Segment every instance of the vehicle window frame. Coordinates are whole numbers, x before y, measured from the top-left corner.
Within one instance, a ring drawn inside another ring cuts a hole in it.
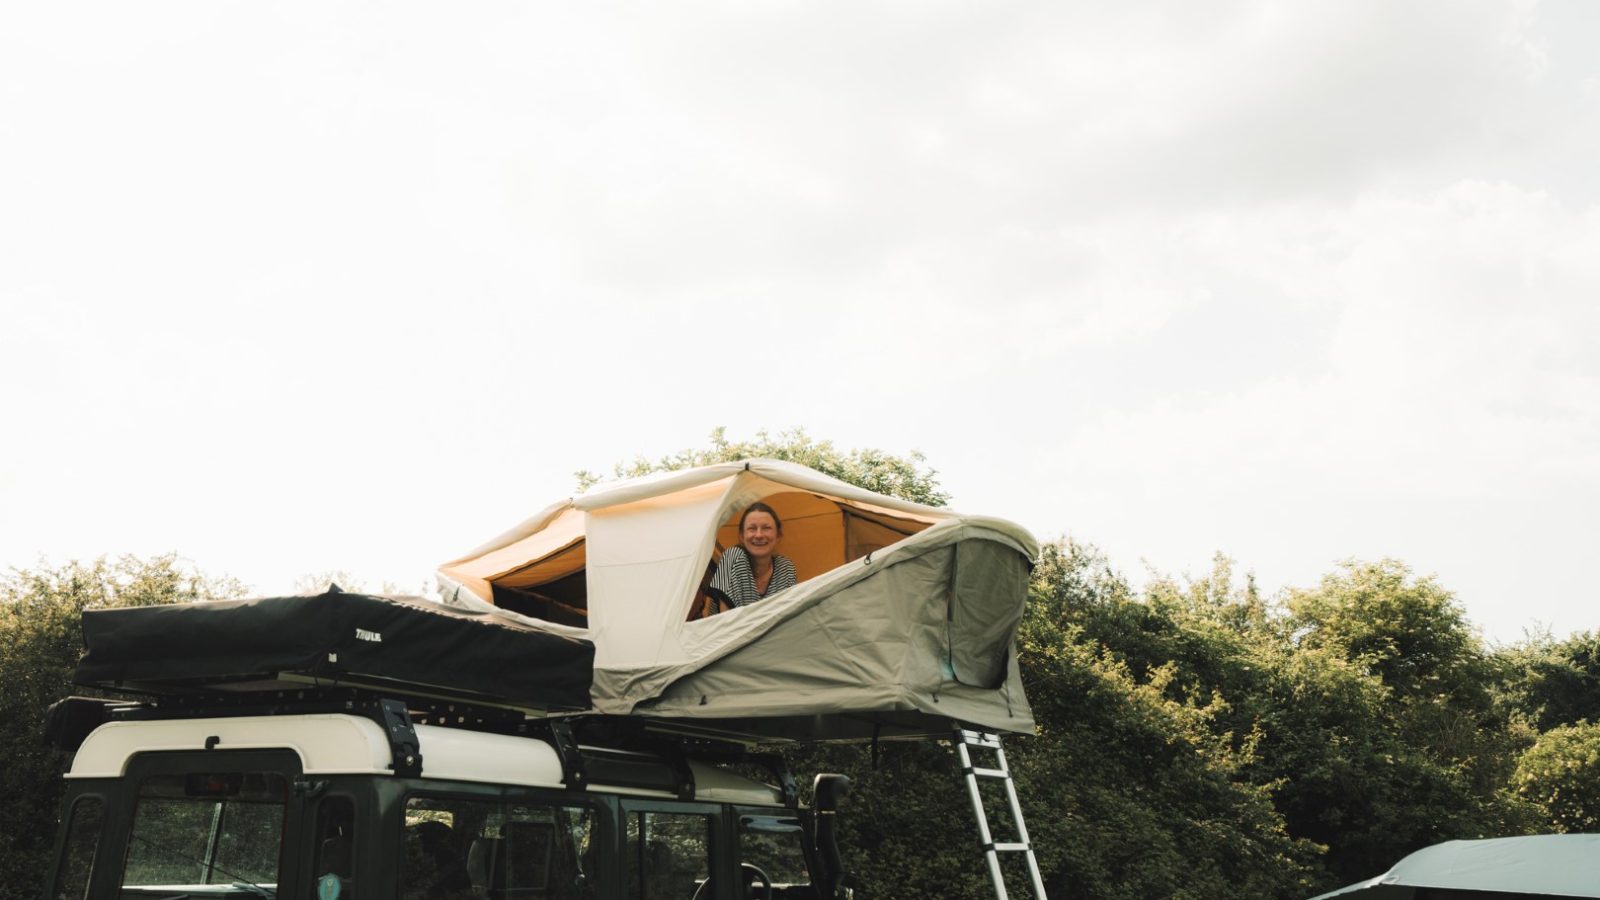
[[[72,836],[74,827],[78,824],[81,809],[86,802],[98,803],[100,820],[87,864],[88,868],[82,880],[84,888],[82,897],[91,896],[95,871],[101,858],[102,843],[105,838],[106,826],[114,808],[109,797],[103,792],[95,790],[86,790],[64,798],[64,811],[59,841],[53,858],[54,864],[45,897],[59,898],[64,887],[63,882],[73,844]]]
[[[733,845],[740,857],[738,861],[742,862],[743,819],[747,817],[772,818],[793,818],[798,820],[802,837],[800,844],[809,882],[815,889],[819,869],[815,852],[814,824],[810,810],[786,807],[781,808],[748,806],[735,806],[730,809],[733,831]]]
[[[620,819],[617,829],[618,868],[623,891],[617,896],[626,896],[627,880],[626,869],[629,862],[627,839],[627,820],[634,813],[645,812],[704,816],[710,819],[709,870],[714,890],[712,896],[702,896],[699,900],[736,900],[737,894],[733,888],[738,873],[736,848],[732,844],[735,834],[731,820],[732,810],[728,804],[705,801],[676,801],[665,799],[622,796],[618,798]]]
[[[299,846],[303,803],[302,792],[296,788],[303,779],[303,765],[298,753],[288,748],[236,750],[226,749],[139,752],[129,757],[122,777],[117,780],[117,803],[109,805],[97,860],[116,859],[117,865],[97,864],[91,874],[91,896],[120,896],[140,788],[146,779],[153,776],[225,771],[269,771],[281,774],[288,782],[283,828],[279,836],[278,884],[280,896],[293,895],[285,886],[298,884],[301,854],[292,850]]]
[[[364,818],[361,798],[348,789],[337,788],[318,791],[305,805],[305,840],[301,847],[301,856],[306,862],[305,880],[307,897],[317,896],[322,873],[318,871],[322,858],[322,845],[326,839],[322,837],[323,813],[328,804],[341,801],[349,804],[351,818],[350,823],[352,839],[350,843],[349,876],[341,885],[340,900],[373,895],[370,886],[363,894],[361,876],[364,853],[361,847],[361,836],[370,829]]]
[[[417,798],[509,806],[545,806],[587,810],[591,816],[590,837],[598,853],[594,872],[583,872],[593,885],[595,897],[609,897],[610,861],[607,857],[608,846],[618,829],[614,827],[611,808],[601,795],[575,794],[545,789],[512,790],[502,785],[482,785],[479,790],[448,785],[429,785],[425,781],[407,785],[398,795],[381,840],[387,845],[392,840],[394,862],[390,873],[397,897],[404,883],[405,869],[404,835],[407,811],[412,800]]]

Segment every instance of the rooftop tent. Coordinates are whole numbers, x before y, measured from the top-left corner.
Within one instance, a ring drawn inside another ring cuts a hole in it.
[[[552,632],[591,639],[596,648],[593,700],[599,712],[715,722],[759,718],[765,735],[848,738],[936,733],[954,719],[1006,730],[1029,731],[1033,725],[1010,652],[1037,543],[1024,529],[999,519],[969,516],[876,494],[788,462],[752,460],[674,472],[607,485],[549,508],[438,571],[446,602],[476,609],[490,605]],[[800,584],[751,606],[693,621],[689,615],[712,563],[737,540],[737,517],[758,499],[774,507],[784,524],[780,552],[794,561]]]

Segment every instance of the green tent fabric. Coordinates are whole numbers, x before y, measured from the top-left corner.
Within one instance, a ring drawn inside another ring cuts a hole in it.
[[[1386,873],[1312,899],[1346,898],[1353,900],[1518,900],[1536,897],[1559,898],[1600,898],[1600,834],[1564,834],[1452,841],[1430,846],[1405,857]]]

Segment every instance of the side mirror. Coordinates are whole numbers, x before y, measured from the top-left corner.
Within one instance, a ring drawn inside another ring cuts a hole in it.
[[[849,795],[851,780],[846,776],[838,774],[818,774],[814,780],[813,807],[815,818],[815,846],[817,858],[823,871],[819,873],[818,894],[831,900],[850,897],[853,893],[854,876],[844,871],[837,841],[836,816],[839,806]]]

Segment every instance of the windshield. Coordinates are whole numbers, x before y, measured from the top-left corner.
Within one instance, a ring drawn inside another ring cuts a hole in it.
[[[235,772],[154,775],[141,782],[122,880],[124,897],[208,895],[274,896],[278,880],[288,784],[279,772]]]

